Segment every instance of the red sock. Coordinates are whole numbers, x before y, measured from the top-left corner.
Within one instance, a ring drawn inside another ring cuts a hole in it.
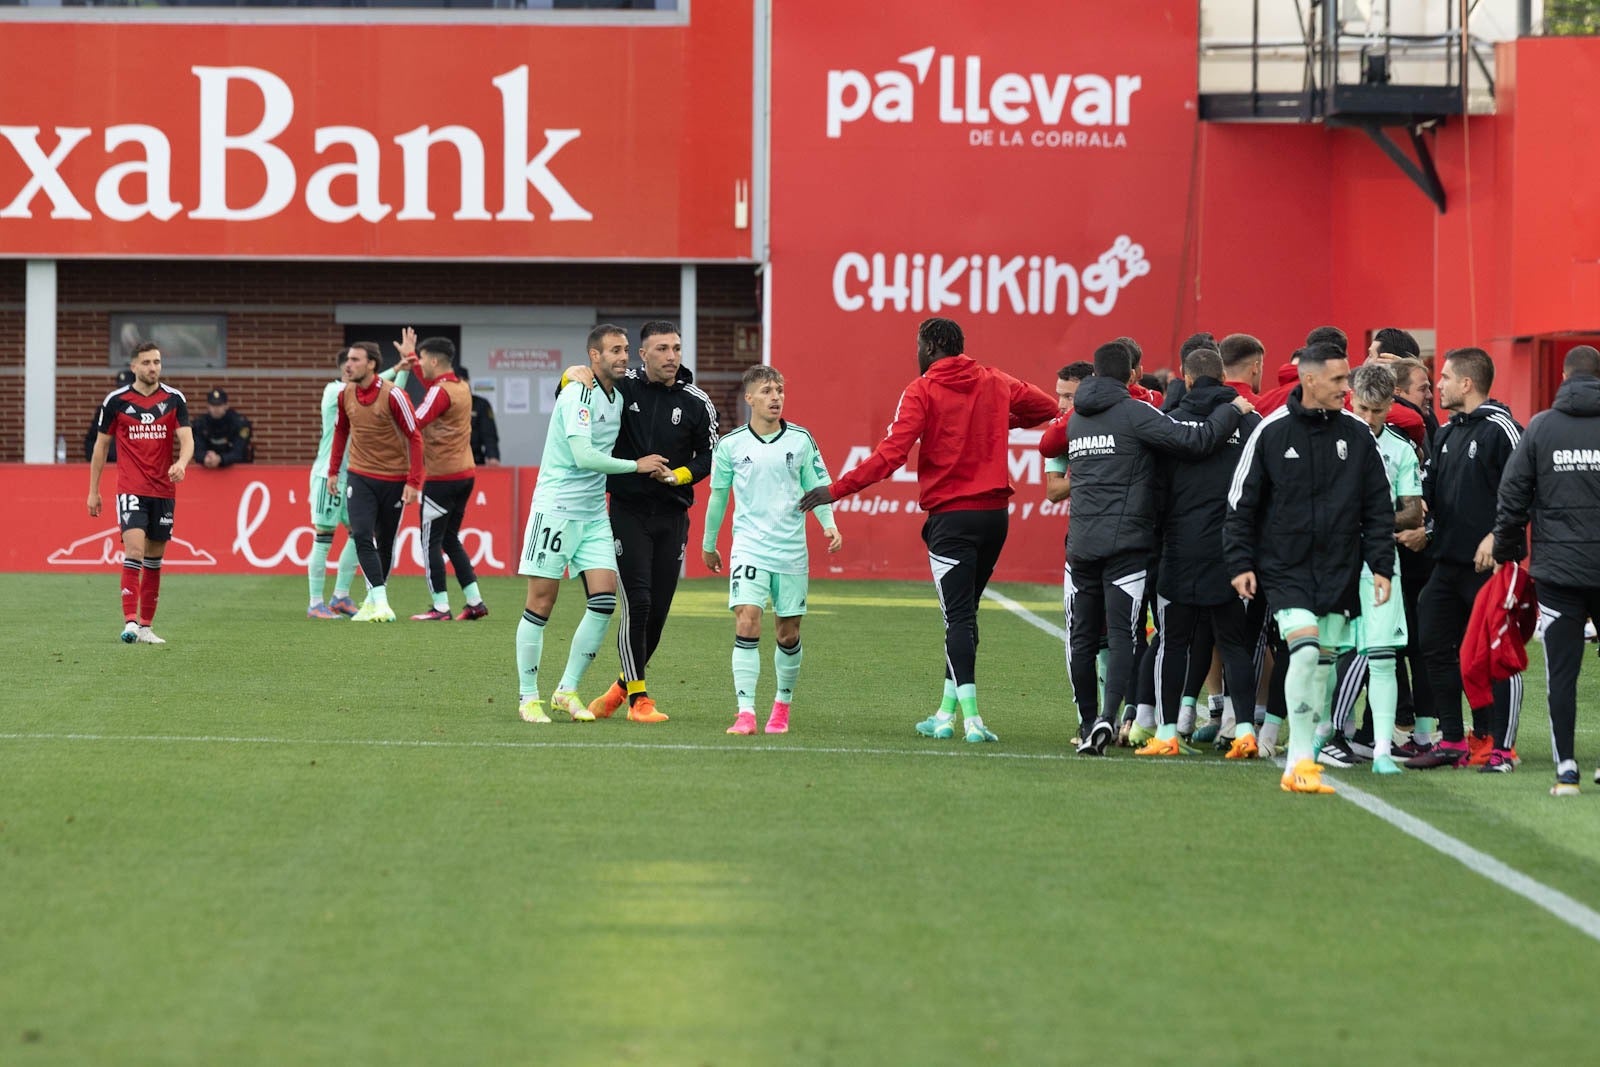
[[[121,600],[125,621],[137,621],[141,589],[142,565],[140,561],[124,559],[121,586]]]
[[[143,576],[139,597],[139,613],[142,624],[147,626],[152,624],[157,607],[161,576],[161,559],[148,559],[143,560]]]

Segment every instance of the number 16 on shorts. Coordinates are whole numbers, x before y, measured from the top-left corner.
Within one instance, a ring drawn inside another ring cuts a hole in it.
[[[556,514],[533,512],[529,518],[518,573],[526,576],[559,579],[569,572],[574,576],[590,569],[616,570],[616,559],[612,531],[607,518],[586,521],[566,518]]]

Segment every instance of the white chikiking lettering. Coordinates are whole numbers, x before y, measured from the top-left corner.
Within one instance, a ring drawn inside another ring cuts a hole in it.
[[[1069,441],[1069,459],[1076,459],[1092,455],[1106,455],[1113,454],[1117,448],[1114,434],[1100,434],[1080,437]]]
[[[908,69],[888,68],[871,74],[855,69],[831,69],[826,74],[826,134],[831,140],[841,137],[844,126],[869,116],[881,123],[913,123],[916,117],[917,86],[927,86],[937,58],[937,74],[933,77],[939,121],[943,124],[981,126],[997,123],[1004,126],[1034,124],[1053,128],[1067,123],[1082,127],[1129,127],[1132,98],[1142,87],[1142,76],[1126,74],[1021,73],[1009,71],[986,77],[982,68],[986,57],[966,54],[959,65],[954,54],[938,54],[932,45],[901,55],[895,62]]]
[[[832,276],[833,297],[841,311],[871,310],[936,314],[947,308],[960,308],[973,313],[1008,313],[1020,315],[1076,315],[1083,311],[1098,317],[1111,313],[1122,290],[1152,270],[1142,246],[1122,234],[1093,263],[1081,268],[1053,256],[922,253],[845,252],[836,260]]]
[[[1554,449],[1551,454],[1551,462],[1556,469],[1600,469],[1600,449]]]
[[[311,131],[316,156],[338,151],[346,160],[327,163],[306,176],[302,193],[297,162],[278,142],[295,120],[296,100],[290,85],[271,70],[246,66],[189,68],[198,80],[199,136],[196,159],[181,161],[198,169],[198,204],[185,214],[190,219],[236,222],[269,219],[281,213],[301,194],[310,213],[322,222],[379,221],[395,210],[380,196],[380,177],[386,154],[377,133],[355,125],[320,126]],[[419,221],[437,218],[430,202],[432,149],[439,144],[452,147],[458,164],[460,198],[451,218],[468,221],[530,222],[537,218],[529,206],[529,186],[544,200],[550,221],[588,221],[593,218],[550,169],[562,148],[582,135],[581,128],[544,128],[542,146],[529,156],[529,68],[525,64],[489,80],[500,95],[502,161],[500,211],[489,213],[484,139],[471,125],[420,126],[392,135],[389,165],[402,168],[403,197],[396,221]],[[104,154],[129,144],[142,148],[142,156],[105,167],[94,185],[92,203],[103,217],[123,223],[149,217],[165,222],[186,211],[171,195],[174,160],[171,140],[161,127],[119,123],[103,130]],[[36,199],[43,193],[52,219],[89,220],[96,216],[62,175],[62,164],[96,132],[88,127],[54,126],[54,148],[42,147],[40,126],[0,125],[0,133],[29,171],[30,178],[0,211],[0,218],[33,218]],[[264,187],[252,204],[229,201],[229,170],[247,156],[265,175]],[[129,201],[123,193],[124,181],[137,175],[144,199]],[[240,132],[239,112],[261,115],[253,128]],[[354,197],[340,200],[333,190],[340,179]]]

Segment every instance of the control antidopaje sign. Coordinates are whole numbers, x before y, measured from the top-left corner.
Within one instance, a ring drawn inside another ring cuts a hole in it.
[[[0,255],[185,257],[749,259],[749,231],[735,228],[734,190],[751,177],[750,5],[725,3],[697,12],[692,25],[665,27],[9,24],[0,41],[7,88],[0,102]]]

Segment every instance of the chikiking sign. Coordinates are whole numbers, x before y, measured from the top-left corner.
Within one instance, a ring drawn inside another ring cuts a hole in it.
[[[1013,0],[997,18],[994,6],[945,0],[890,0],[866,6],[847,0],[773,5],[771,360],[785,373],[790,415],[812,432],[828,461],[850,468],[880,439],[906,382],[915,376],[915,325],[930,314],[954,318],[964,326],[968,353],[1051,392],[1058,369],[1119,334],[1138,337],[1155,366],[1171,366],[1196,141],[1197,17],[1194,5],[1065,0]],[[912,458],[908,469],[839,507],[846,548],[827,562],[845,572],[891,577],[926,576]],[[1062,562],[1063,509],[1047,504],[1027,437],[1012,439],[1013,523],[1000,574],[1009,578],[1058,579]]]
[[[726,67],[727,79],[677,77],[691,50],[688,28],[653,28],[651,81],[612,68],[636,30],[620,28],[63,25],[12,24],[0,45],[11,85],[0,107],[0,250],[6,254],[660,258],[747,258],[750,240],[733,226],[732,193],[749,169],[748,14],[741,49]],[[637,180],[638,171],[618,165],[621,146],[649,143],[652,171],[677,174],[678,183]],[[718,138],[680,155],[684,114],[719,128]],[[695,27],[702,37],[722,34],[727,13]]]

